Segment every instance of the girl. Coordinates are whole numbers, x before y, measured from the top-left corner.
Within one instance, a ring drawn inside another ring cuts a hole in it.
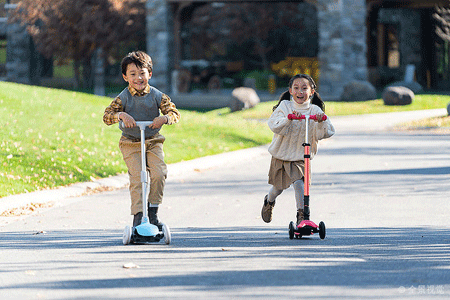
[[[272,185],[268,193],[265,197],[261,213],[263,220],[267,223],[271,222],[272,218],[272,211],[275,204],[275,199],[286,189],[293,183],[297,208],[297,226],[304,218],[304,205],[303,201],[304,191],[304,149],[303,145],[305,136],[305,120],[288,120],[288,114],[307,115],[317,115],[319,121],[324,116],[325,105],[316,90],[317,88],[315,82],[309,75],[303,74],[298,74],[290,79],[289,86],[289,90],[282,94],[279,101],[273,108],[273,112],[268,121],[268,125],[274,133],[273,139],[268,150],[272,157],[269,172],[269,178],[268,183]],[[309,128],[309,141],[311,145],[311,160],[317,152],[317,145],[319,140],[330,137],[335,133],[334,127],[328,119],[324,121],[311,122]]]

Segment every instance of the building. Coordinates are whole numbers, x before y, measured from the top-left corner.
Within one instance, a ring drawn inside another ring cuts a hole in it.
[[[369,82],[380,89],[390,83],[404,79],[406,66],[415,65],[415,79],[424,87],[430,89],[450,89],[448,43],[438,38],[435,32],[436,21],[433,17],[437,5],[449,5],[447,0],[322,0],[286,1],[308,4],[314,11],[314,19],[317,24],[317,33],[315,42],[318,46],[317,57],[319,72],[320,93],[325,100],[339,100],[346,84],[356,80]],[[183,47],[182,26],[188,21],[185,12],[194,10],[202,5],[213,3],[236,2],[232,0],[215,1],[211,0],[193,0],[189,1],[171,0],[150,0],[146,2],[147,25],[147,51],[151,54],[155,64],[155,68],[152,79],[154,84],[163,90],[169,91],[175,87],[174,81],[178,80],[175,74],[182,69],[185,60],[180,49]],[[7,32],[8,47],[28,48],[23,55],[7,58],[7,80],[32,83],[35,77],[45,72],[44,63],[30,46],[30,42],[20,34],[20,28],[12,27]],[[281,2],[273,0],[259,0],[260,5],[266,5],[270,2]]]

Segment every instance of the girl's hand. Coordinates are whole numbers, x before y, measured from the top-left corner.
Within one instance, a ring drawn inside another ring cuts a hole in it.
[[[320,113],[316,114],[316,121],[320,123],[323,122],[323,118],[325,114],[323,113]]]
[[[151,127],[149,128],[156,129],[161,128],[164,124],[168,123],[168,116],[167,118],[164,114],[163,116],[159,116],[154,119],[152,124],[148,126]]]
[[[125,128],[131,128],[136,127],[136,123],[134,118],[125,112],[120,112],[119,115],[119,120],[121,120],[122,121]]]

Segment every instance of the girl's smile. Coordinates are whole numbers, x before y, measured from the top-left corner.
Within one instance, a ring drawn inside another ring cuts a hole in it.
[[[314,93],[314,89],[312,89],[308,80],[304,78],[298,78],[294,80],[294,81],[291,88],[289,88],[289,92],[296,103],[301,104],[307,102]]]

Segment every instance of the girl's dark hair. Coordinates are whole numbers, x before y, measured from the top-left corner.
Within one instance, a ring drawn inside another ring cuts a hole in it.
[[[133,64],[135,64],[139,69],[147,68],[149,72],[152,72],[152,68],[153,66],[151,57],[146,53],[142,51],[134,51],[129,53],[122,59],[121,66],[122,72],[125,76],[128,65]]]
[[[290,79],[289,84],[289,89],[290,87],[291,89],[293,84],[296,79],[301,78],[307,79],[310,85],[311,89],[314,89],[313,99],[312,97],[311,103],[316,105],[320,107],[324,113],[325,111],[325,104],[317,91],[317,87],[313,79],[310,75],[306,74],[297,74]],[[278,107],[283,100],[290,100],[290,95],[289,90],[281,94],[278,102],[273,108],[273,112]]]

